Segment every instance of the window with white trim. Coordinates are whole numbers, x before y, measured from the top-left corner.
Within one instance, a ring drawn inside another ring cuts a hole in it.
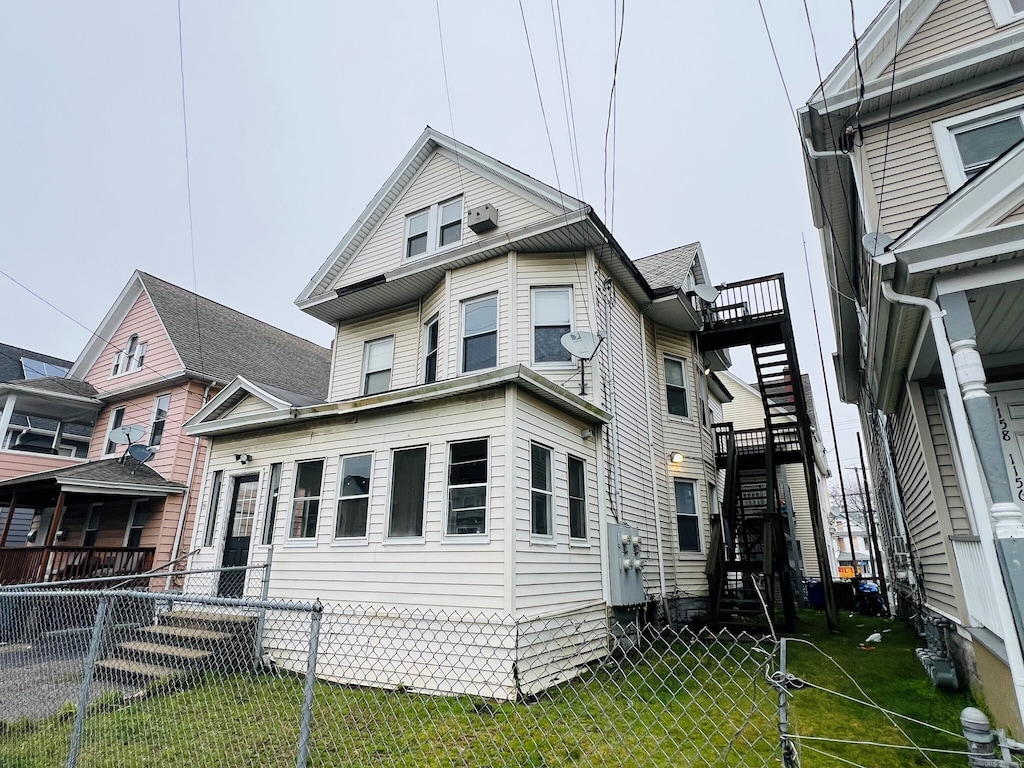
[[[280,491],[282,463],[272,463],[270,470],[270,480],[266,505],[262,538],[262,545],[273,545],[276,520],[276,513]]]
[[[363,370],[364,369],[362,395],[370,395],[390,390],[394,351],[394,336],[365,343]]]
[[[685,360],[665,356],[664,361],[664,369],[666,388],[667,409],[669,414],[682,417],[688,417],[688,401],[686,369]]]
[[[497,333],[498,299],[497,294],[462,302],[462,373],[497,367]]]
[[[1013,100],[933,123],[932,128],[944,173],[951,191],[957,189],[968,180],[984,170],[1005,151],[1024,139],[1024,97]]]
[[[105,449],[105,455],[113,454],[117,452],[121,444],[111,439],[111,434],[118,428],[122,426],[125,410],[124,406],[113,410],[107,435],[107,439]]]
[[[568,458],[568,483],[570,539],[587,540],[586,473],[586,466],[584,460],[571,455]]]
[[[111,375],[112,377],[139,370],[143,367],[148,344],[140,341],[138,335],[134,334],[129,339],[126,347],[115,354]]]
[[[560,341],[562,336],[571,331],[572,291],[568,286],[556,288],[532,288],[531,293],[531,300],[533,336],[533,363],[538,364],[550,364],[571,363],[573,357],[562,345]]]
[[[148,442],[150,446],[157,446],[161,443],[170,404],[171,394],[166,394],[160,396],[156,399],[153,418],[150,430],[150,437]]]
[[[460,243],[462,238],[463,208],[463,200],[460,196],[417,211],[406,216],[405,237],[405,258],[410,259],[417,258]]]
[[[296,480],[292,503],[292,513],[289,531],[289,539],[316,539],[318,517],[322,488],[324,459],[310,460],[296,463]]]
[[[356,455],[343,457],[340,462],[339,479],[339,493],[334,535],[336,539],[366,537],[370,489],[370,480],[372,464],[372,452]]]
[[[88,515],[85,528],[83,532],[82,546],[91,547],[95,546],[100,528],[102,512],[102,502],[97,502],[89,504],[88,511]]]
[[[700,529],[696,503],[695,484],[691,481],[677,479],[674,483],[678,542],[680,552],[701,552]]]
[[[448,485],[448,501],[446,533],[452,535],[486,534],[488,464],[488,439],[479,439],[449,443]]]
[[[424,325],[424,383],[433,383],[437,381],[438,347],[439,339],[439,318],[435,316]]]
[[[535,443],[531,443],[531,531],[534,536],[552,537],[554,533],[553,522],[552,454],[551,449]]]
[[[220,500],[223,472],[221,469],[214,472],[212,480],[212,485],[207,522],[204,538],[204,546],[209,547],[213,546],[216,523]]]
[[[425,446],[412,448],[396,449],[392,451],[392,469],[388,532],[388,538],[419,538],[423,536],[423,516],[425,503],[427,450]]]
[[[150,515],[150,503],[149,499],[136,499],[132,503],[129,525],[126,533],[124,546],[130,548],[137,548],[141,546],[142,535],[146,523]]]
[[[998,27],[1024,19],[1024,0],[989,0],[989,4],[995,24]]]

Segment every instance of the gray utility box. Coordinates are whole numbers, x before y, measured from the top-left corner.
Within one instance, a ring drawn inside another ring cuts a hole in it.
[[[481,234],[494,229],[498,226],[498,210],[489,204],[470,209],[467,213],[467,225],[475,234]]]
[[[627,526],[612,523],[608,525],[608,548],[611,602],[612,607],[635,606],[645,603],[643,577],[644,562],[641,553],[641,538],[637,529]]]

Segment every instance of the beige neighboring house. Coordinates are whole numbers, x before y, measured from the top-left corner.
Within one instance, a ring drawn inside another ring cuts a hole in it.
[[[891,0],[799,113],[809,171],[809,193],[822,244],[838,348],[835,359],[841,398],[858,404],[878,494],[882,537],[904,613],[917,616],[931,651],[920,656],[936,684],[967,683],[980,688],[997,721],[1021,738],[1024,682],[1021,636],[1024,618],[1024,354],[1024,2],[1014,0]]]
[[[790,516],[792,530],[795,534],[790,546],[791,567],[804,579],[820,579],[821,575],[815,552],[815,543],[810,517],[811,513],[803,467],[799,464],[785,464],[777,468],[778,494],[785,500]],[[723,420],[733,423],[737,430],[761,430],[765,423],[765,412],[763,399],[756,385],[748,384],[730,371],[717,374],[733,399],[723,405]],[[822,510],[822,528],[828,530],[827,510],[830,506],[828,495],[828,480],[830,476],[812,407],[811,413],[814,436],[814,465],[817,477],[818,509]],[[813,404],[809,380],[806,375],[802,377],[806,401]],[[839,574],[833,551],[829,547],[829,560],[833,567],[832,576]]]

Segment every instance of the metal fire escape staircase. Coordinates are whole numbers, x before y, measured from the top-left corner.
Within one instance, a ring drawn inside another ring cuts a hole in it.
[[[711,542],[706,565],[710,599],[709,622],[714,625],[752,628],[765,626],[768,617],[785,628],[791,628],[795,619],[796,595],[793,531],[780,494],[777,469],[785,464],[803,464],[817,560],[823,581],[829,627],[836,625],[823,520],[820,507],[811,422],[802,384],[783,275],[779,274],[721,286],[717,300],[703,303],[704,326],[698,337],[703,351],[750,345],[766,418],[762,429],[736,430],[732,424],[714,424],[717,467],[726,472],[721,515],[712,515]],[[781,602],[782,622],[775,617]]]

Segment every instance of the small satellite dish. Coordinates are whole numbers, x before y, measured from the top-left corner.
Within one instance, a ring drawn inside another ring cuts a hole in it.
[[[602,340],[597,334],[585,331],[574,331],[565,334],[560,337],[560,342],[565,349],[573,356],[582,360],[590,360],[594,355]]]
[[[150,447],[140,444],[133,444],[128,449],[128,453],[130,457],[141,464],[145,463],[153,457],[156,453]]]
[[[145,428],[138,425],[122,425],[110,431],[109,439],[116,444],[126,445],[130,445],[138,441],[145,433]]]
[[[862,243],[867,252],[873,257],[883,254],[886,248],[894,242],[893,238],[882,231],[877,231],[866,234],[862,239]]]
[[[694,293],[703,300],[708,303],[712,303],[717,300],[721,292],[712,285],[705,283],[701,283],[694,286]]]

